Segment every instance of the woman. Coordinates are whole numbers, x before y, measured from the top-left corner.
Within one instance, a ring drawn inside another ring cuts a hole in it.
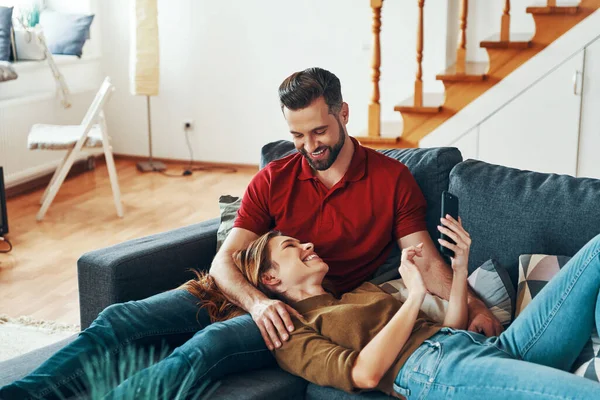
[[[454,276],[448,310],[442,327],[418,311],[427,291],[413,259],[421,256],[421,246],[404,249],[399,270],[409,291],[409,297],[404,304],[368,282],[338,298],[323,288],[323,279],[329,267],[315,253],[312,245],[272,232],[261,237],[236,256],[236,263],[248,280],[266,294],[282,299],[302,314],[302,318],[295,320],[295,328],[289,341],[273,352],[281,368],[319,385],[330,386],[352,392],[368,389],[376,389],[398,397],[437,399],[518,399],[563,398],[585,399],[600,398],[600,384],[567,372],[588,340],[594,324],[600,329],[600,234],[577,253],[549,283],[503,334],[490,338],[465,330],[467,322],[467,266],[471,239],[460,223],[448,216],[437,229],[454,240],[456,244],[440,240],[440,244],[456,252],[451,264]],[[208,275],[189,289],[198,296],[213,318],[219,320],[236,314],[238,310],[215,292],[205,290],[211,283]]]

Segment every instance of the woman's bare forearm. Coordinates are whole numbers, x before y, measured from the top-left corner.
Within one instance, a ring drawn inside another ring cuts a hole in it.
[[[468,292],[467,271],[462,271],[460,272],[454,272],[451,291],[449,301],[447,312],[443,324],[445,326],[457,329],[466,329],[468,321]]]
[[[411,335],[415,323],[422,303],[424,298],[424,294],[409,294],[406,301],[394,316],[385,326],[361,351],[352,370],[352,378],[356,386],[360,388],[374,388],[391,366]]]

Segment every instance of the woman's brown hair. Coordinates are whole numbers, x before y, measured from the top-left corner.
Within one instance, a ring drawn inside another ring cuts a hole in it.
[[[181,287],[198,298],[200,307],[206,309],[212,322],[224,321],[247,313],[246,311],[229,301],[218,287],[212,276],[203,271],[192,270],[197,275],[197,279],[188,281]],[[270,231],[249,244],[247,249],[236,251],[233,255],[233,261],[246,279],[263,293],[272,298],[276,296],[262,283],[261,278],[262,274],[270,269],[272,265],[268,248],[268,244],[271,239],[282,234],[277,231]]]

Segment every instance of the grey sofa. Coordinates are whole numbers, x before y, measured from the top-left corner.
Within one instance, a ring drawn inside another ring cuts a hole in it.
[[[516,170],[472,160],[463,161],[460,152],[454,148],[385,150],[384,153],[405,163],[414,175],[428,202],[427,223],[429,232],[434,239],[439,216],[441,191],[448,189],[460,198],[460,213],[473,240],[469,269],[473,270],[491,257],[508,269],[515,288],[518,277],[518,258],[520,254],[533,253],[572,255],[600,231],[600,180],[586,179]],[[144,298],[173,288],[192,277],[186,270],[192,267],[207,270],[215,253],[218,218],[172,231],[130,241],[83,255],[78,262],[81,322],[82,328],[88,327],[98,313],[110,304]],[[351,395],[335,389],[316,386],[276,368],[226,377],[214,386],[211,398],[230,399],[312,399],[388,398],[384,394],[376,392]],[[0,364],[0,386],[25,375],[73,338],[69,338],[59,343]],[[280,141],[266,145],[262,152],[261,165],[295,151],[290,142]],[[399,258],[397,248],[373,278],[375,283],[396,277]]]

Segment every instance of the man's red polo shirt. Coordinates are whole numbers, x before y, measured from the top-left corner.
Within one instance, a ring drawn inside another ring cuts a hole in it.
[[[313,170],[301,154],[297,153],[270,163],[253,178],[244,195],[233,227],[245,228],[260,236],[273,228],[302,242],[313,242],[316,252],[329,266],[328,277],[340,293],[352,290],[368,279],[387,258],[393,241],[418,231],[426,231],[426,201],[413,176],[405,165],[374,150],[362,146],[353,138],[355,149],[349,169],[341,180],[329,190],[313,174]]]

